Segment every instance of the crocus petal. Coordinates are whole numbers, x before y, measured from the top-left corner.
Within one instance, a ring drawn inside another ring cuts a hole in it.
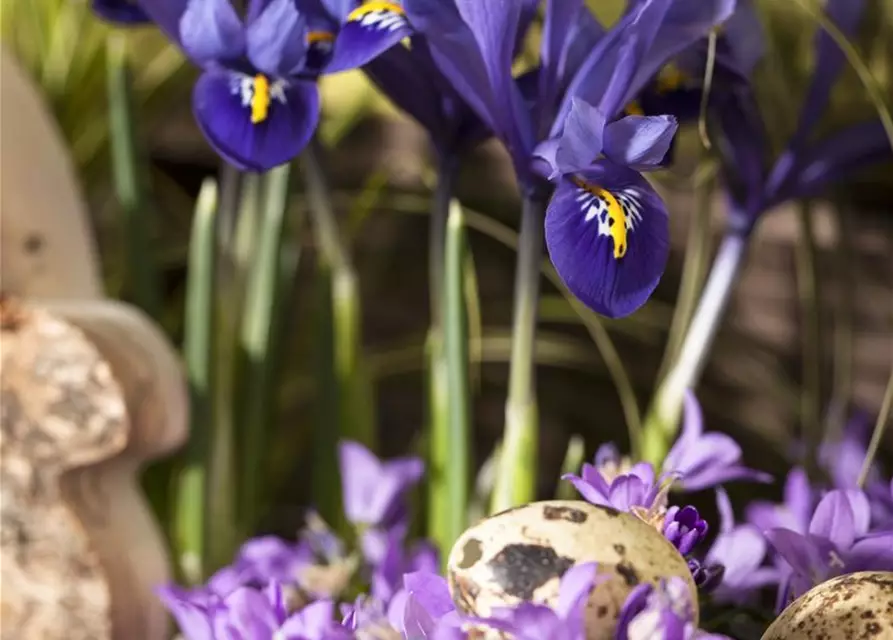
[[[215,640],[212,626],[212,617],[205,608],[191,602],[188,592],[176,586],[156,588],[155,592],[164,606],[174,618],[180,631],[185,634],[191,640]]]
[[[569,290],[587,306],[600,314],[614,318],[628,316],[647,301],[659,281],[667,262],[669,245],[668,216],[665,205],[643,177],[633,170],[600,160],[587,170],[561,182],[552,198],[546,214],[545,233],[548,251],[558,273]]]
[[[264,76],[252,77],[237,73],[215,69],[204,72],[198,80],[193,93],[193,107],[196,119],[204,135],[219,154],[233,165],[244,170],[265,171],[295,158],[309,140],[317,124],[319,107],[316,84],[299,81],[287,84],[272,82]]]
[[[258,638],[271,636],[273,631],[278,629],[282,621],[277,619],[276,613],[263,593],[253,588],[245,587],[238,589],[226,597],[225,602],[227,609],[227,625],[236,632],[235,637],[251,637]]]
[[[416,598],[411,595],[407,598],[402,620],[400,621],[405,638],[417,638],[426,639],[432,637],[436,624],[435,619]]]
[[[808,537],[786,529],[769,529],[764,534],[767,540],[792,568],[801,575],[810,576],[816,567],[821,564],[821,560],[812,540]]]
[[[586,482],[581,478],[572,474],[564,474],[562,479],[569,481],[577,490],[585,500],[593,504],[603,506],[611,506],[606,494],[598,490],[590,484]]]
[[[563,618],[568,618],[571,613],[578,610],[592,589],[596,579],[597,563],[582,563],[573,566],[564,573],[559,586],[559,596],[555,608],[556,612]]]
[[[215,61],[235,59],[242,55],[245,49],[245,36],[242,23],[229,0],[189,0],[186,9],[179,21],[179,39],[186,54],[199,65],[205,65]]]
[[[326,72],[331,73],[358,68],[412,34],[413,30],[410,26],[403,8],[395,2],[374,1],[365,3],[351,11],[336,40],[331,60],[326,67]]]
[[[854,512],[849,498],[844,491],[835,490],[828,493],[819,501],[809,525],[809,534],[828,539],[839,549],[847,549],[852,546],[856,536]]]
[[[696,448],[703,431],[703,414],[695,395],[691,390],[686,390],[683,401],[683,423],[681,432],[679,436],[665,458],[663,466],[664,470],[674,470],[683,468],[686,454]]]
[[[767,551],[766,540],[757,528],[751,525],[742,525],[719,535],[705,558],[705,564],[719,563],[724,565],[723,583],[733,586],[743,581],[754,570],[761,565]]]
[[[893,571],[893,532],[887,531],[858,540],[845,555],[844,560],[847,572],[870,571]]]
[[[827,105],[831,90],[845,62],[845,56],[829,34],[819,26],[815,41],[816,60],[809,87],[804,100],[804,105],[798,117],[798,126],[791,142],[791,147],[796,148],[803,144],[821,117]],[[828,17],[846,37],[853,37],[865,9],[865,0],[827,0],[825,11]]]
[[[672,116],[663,115],[659,116],[627,116],[608,125],[605,130],[604,147],[605,155],[614,162],[640,171],[654,168],[660,165],[666,156],[678,127],[677,119]]]
[[[248,24],[246,31],[247,55],[252,64],[260,71],[274,77],[281,77],[294,75],[303,67],[307,50],[306,42],[307,26],[305,18],[298,12],[294,0],[271,0],[257,18]]]
[[[285,638],[303,639],[304,638],[313,639],[326,637],[326,631],[333,626],[334,604],[328,600],[318,600],[307,605],[297,612],[293,614],[284,622],[279,630],[279,634]],[[261,637],[259,636],[244,636],[248,637]]]
[[[92,11],[105,20],[121,25],[138,25],[150,23],[151,19],[135,0],[92,0],[91,5]]]
[[[551,169],[550,179],[584,170],[598,157],[602,150],[602,142],[606,119],[600,111],[582,100],[574,99],[561,137],[556,140],[550,140],[538,146],[534,154],[547,162]]]

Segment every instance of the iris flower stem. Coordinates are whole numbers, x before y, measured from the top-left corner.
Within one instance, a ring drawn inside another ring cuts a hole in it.
[[[216,330],[214,296],[216,285],[217,239],[217,185],[213,179],[208,179],[202,186],[197,200],[190,239],[185,303],[184,356],[190,393],[190,433],[183,464],[174,481],[174,538],[177,566],[182,577],[190,584],[199,584],[204,580],[207,560],[205,553],[206,520],[207,492],[211,490],[208,473],[210,461],[211,434],[214,423],[214,372],[216,368],[216,351],[214,340]]]
[[[465,233],[464,215],[461,207],[455,200],[449,211],[446,234],[442,309],[444,360],[445,364],[448,414],[446,422],[447,431],[444,438],[436,438],[435,446],[438,450],[436,458],[440,471],[445,477],[445,502],[441,507],[444,511],[444,529],[435,532],[441,549],[448,550],[466,528],[469,496],[470,422],[469,354],[467,329],[468,323],[464,289]]]
[[[323,514],[333,526],[346,527],[341,515],[340,480],[337,467],[336,448],[339,438],[355,440],[375,449],[371,418],[360,404],[362,399],[360,347],[360,307],[357,275],[339,231],[328,185],[321,161],[322,145],[314,137],[302,155],[311,224],[318,244],[320,301],[319,332],[319,412],[314,439],[314,488],[316,505],[326,510]]]
[[[799,296],[802,333],[802,384],[800,401],[801,433],[806,446],[805,469],[813,480],[817,469],[816,457],[822,437],[821,410],[821,368],[822,364],[820,315],[821,305],[819,295],[815,240],[811,202],[804,200],[798,210],[798,221],[801,235],[795,247],[798,297]]]
[[[689,226],[679,292],[670,327],[666,348],[660,370],[659,379],[662,379],[668,367],[678,356],[682,340],[688,328],[703,285],[710,245],[710,214],[713,190],[715,185],[716,164],[706,161],[702,153],[702,160],[694,177],[694,196],[695,200],[694,213]]]
[[[290,166],[286,164],[267,173],[263,179],[261,211],[256,248],[244,298],[245,302],[239,339],[239,384],[241,447],[242,461],[240,475],[242,485],[240,519],[246,532],[254,530],[259,510],[264,501],[265,451],[275,406],[274,384],[276,359],[273,350],[279,325],[282,289],[280,282],[282,245],[287,225],[286,214],[290,172]]]
[[[443,298],[444,276],[444,261],[447,221],[455,177],[456,167],[456,160],[453,155],[443,154],[439,157],[437,181],[431,204],[431,217],[429,227],[429,292],[432,329],[440,328],[442,321],[441,306]]]
[[[491,512],[496,512],[534,500],[537,472],[536,465],[538,438],[538,419],[536,402],[534,353],[544,225],[545,199],[541,196],[528,196],[523,203],[515,279],[512,342],[503,447],[491,503]]]
[[[857,486],[862,488],[867,480],[871,467],[879,449],[885,430],[889,423],[890,414],[893,407],[893,371],[891,371],[887,383],[881,407],[878,414],[876,422],[857,481]]]
[[[152,217],[148,207],[143,173],[145,169],[142,162],[136,140],[131,96],[132,84],[128,61],[127,39],[123,33],[111,33],[107,40],[107,86],[109,105],[109,123],[114,187],[124,217],[125,261],[128,282],[133,301],[151,317],[158,319],[161,312],[161,303],[158,274],[151,250],[151,235],[148,231],[148,224]]]
[[[837,298],[834,308],[834,346],[832,388],[828,405],[827,426],[827,438],[831,441],[837,441],[845,424],[852,394],[853,344],[853,310],[854,306],[853,291],[854,280],[851,267],[852,253],[852,230],[849,216],[852,212],[845,210],[847,204],[840,200],[835,208],[835,215],[838,223],[839,237],[835,263],[835,274]]]
[[[734,285],[742,268],[748,242],[748,234],[731,231],[723,239],[715,258],[703,292],[679,352],[679,357],[660,386],[645,420],[643,439],[642,458],[659,468],[677,432],[685,391],[696,385],[705,365],[721,321],[729,302]]]

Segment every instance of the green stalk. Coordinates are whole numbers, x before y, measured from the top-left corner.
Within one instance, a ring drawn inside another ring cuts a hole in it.
[[[241,464],[239,474],[241,482],[240,511],[239,517],[245,531],[253,531],[259,511],[263,504],[266,472],[265,450],[275,407],[275,355],[272,350],[280,323],[281,299],[282,288],[279,281],[283,240],[287,221],[286,212],[289,187],[290,166],[286,164],[270,171],[264,176],[262,210],[256,248],[245,295],[245,305],[240,334],[239,365],[240,433]]]
[[[658,379],[662,379],[667,369],[678,357],[681,344],[689,325],[702,288],[709,254],[710,240],[710,213],[713,190],[715,185],[716,165],[703,157],[693,179],[695,206],[689,227],[679,289]]]
[[[491,503],[491,512],[497,512],[535,499],[537,472],[538,420],[536,403],[534,353],[543,235],[545,200],[540,195],[526,198],[523,203],[516,272],[509,384],[502,452]]]
[[[336,447],[338,439],[352,439],[374,448],[374,432],[371,413],[367,410],[365,372],[361,358],[360,306],[357,276],[339,232],[329,190],[321,163],[321,144],[314,138],[302,155],[311,222],[319,248],[318,277],[319,295],[318,354],[319,412],[314,440],[314,502],[328,513],[322,513],[333,525],[341,519],[340,479],[337,466]]]
[[[217,243],[217,185],[213,179],[207,179],[202,185],[196,204],[190,241],[185,302],[184,356],[190,393],[191,426],[184,463],[175,480],[175,544],[176,562],[182,576],[189,584],[200,584],[206,575],[205,532],[207,474],[209,435],[213,426],[214,414],[213,406],[215,359],[215,321],[214,294],[216,283]]]
[[[154,262],[149,224],[152,217],[146,198],[145,179],[146,168],[142,162],[135,137],[131,92],[132,82],[129,70],[126,33],[112,32],[107,39],[107,88],[109,104],[109,123],[112,163],[112,173],[116,196],[124,217],[124,261],[126,268],[128,287],[135,303],[153,318],[159,319],[161,310],[161,302],[157,266]]]
[[[436,515],[430,534],[441,550],[447,551],[467,526],[469,494],[470,420],[469,358],[467,332],[467,314],[464,291],[465,231],[463,211],[455,200],[450,208],[446,230],[442,311],[443,341],[443,368],[446,396],[444,405],[447,410],[445,418],[436,420],[435,425],[439,428],[432,433],[432,485],[443,485],[431,494],[438,500],[431,505],[432,515]]]
[[[571,473],[578,474],[585,458],[585,442],[581,436],[577,435],[573,435],[569,440],[564,460],[561,469],[561,476]],[[571,483],[560,479],[556,492],[556,499],[565,500],[577,499],[577,495],[576,491]]]
[[[837,292],[837,300],[834,306],[834,347],[832,388],[828,404],[827,427],[827,437],[829,441],[836,441],[840,436],[846,421],[852,395],[853,343],[854,342],[853,321],[854,297],[853,293],[854,277],[852,267],[852,232],[849,212],[843,209],[849,205],[839,201],[835,210],[839,233],[839,241],[835,257],[835,285]]]
[[[821,303],[818,282],[815,239],[810,201],[804,201],[798,209],[798,221],[801,235],[795,246],[798,296],[800,305],[802,340],[801,350],[802,360],[802,383],[800,399],[801,434],[806,446],[805,468],[809,476],[814,479],[817,472],[817,454],[822,438],[821,407],[822,400],[821,379],[822,358],[821,349],[821,328],[820,323]]]
[[[862,488],[867,480],[871,467],[879,449],[884,432],[889,423],[891,408],[893,408],[893,371],[891,371],[887,383],[882,403],[865,456],[857,481],[857,486]]]
[[[685,391],[696,386],[702,372],[735,284],[744,262],[748,240],[748,235],[731,232],[726,235],[719,248],[702,295],[681,347],[678,359],[658,389],[644,423],[642,449],[642,459],[660,467],[677,432]]]

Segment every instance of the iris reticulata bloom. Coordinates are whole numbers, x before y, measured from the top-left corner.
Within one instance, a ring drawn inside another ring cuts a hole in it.
[[[454,0],[405,0],[392,11],[423,37],[443,75],[510,152],[521,188],[527,195],[548,192],[544,178],[553,181],[557,187],[546,214],[546,243],[557,270],[569,289],[589,307],[606,316],[619,317],[632,313],[648,299],[664,270],[668,254],[667,209],[639,172],[660,167],[677,126],[673,117],[624,116],[624,110],[670,58],[691,46],[731,13],[734,0],[645,0],[634,3],[611,31],[601,27],[581,0],[555,0],[547,2],[539,68],[516,79],[512,74],[513,56],[519,32],[523,29],[525,9],[537,6],[537,2]],[[373,24],[363,25],[359,17],[344,27],[336,47],[345,49],[357,46],[367,55]]]

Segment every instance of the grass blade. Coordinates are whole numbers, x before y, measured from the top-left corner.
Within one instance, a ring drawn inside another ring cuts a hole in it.
[[[109,119],[113,183],[124,220],[124,261],[130,293],[134,302],[156,320],[160,317],[161,305],[157,268],[154,262],[149,224],[151,213],[147,202],[145,184],[145,167],[138,151],[134,132],[133,109],[131,97],[132,80],[129,70],[126,33],[112,32],[107,39],[107,88],[109,104]]]
[[[239,475],[241,482],[239,519],[246,531],[252,531],[263,503],[264,489],[263,481],[266,476],[265,450],[275,407],[275,359],[272,349],[276,341],[275,336],[280,327],[281,295],[283,288],[280,283],[282,245],[287,221],[286,214],[290,172],[290,166],[286,164],[270,171],[263,178],[261,217],[258,227],[258,236],[245,294],[245,302],[239,339],[238,390],[236,396],[240,402],[239,421],[241,460]]]
[[[216,283],[217,247],[217,185],[213,179],[208,179],[202,186],[196,205],[190,242],[187,276],[184,340],[184,355],[190,391],[191,422],[190,435],[184,463],[176,479],[175,500],[175,548],[177,564],[184,578],[191,584],[200,584],[205,576],[205,516],[209,443],[208,435],[213,427],[214,414],[213,399],[214,393],[215,349],[214,338],[216,330],[214,300]]]

